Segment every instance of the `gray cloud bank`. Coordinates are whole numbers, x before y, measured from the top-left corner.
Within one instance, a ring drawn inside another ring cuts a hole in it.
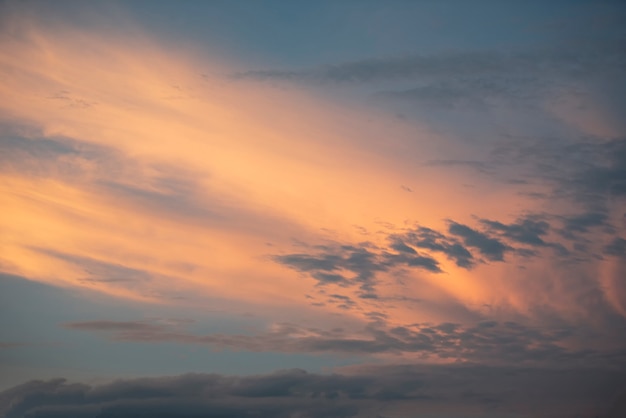
[[[173,377],[130,379],[99,385],[71,383],[63,379],[28,382],[0,393],[0,412],[4,418],[103,418],[150,417],[154,418],[209,417],[308,417],[404,417],[425,415],[435,417],[466,416],[468,411],[485,417],[524,416],[560,418],[576,416],[586,417],[619,418],[626,410],[626,376],[625,372],[585,369],[565,370],[467,365],[400,365],[369,367],[346,373],[329,375],[313,374],[297,369],[262,375],[239,377],[210,374],[191,374]]]

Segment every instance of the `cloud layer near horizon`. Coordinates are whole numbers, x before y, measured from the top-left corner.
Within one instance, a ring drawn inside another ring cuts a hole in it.
[[[184,416],[249,417],[385,417],[419,413],[440,416],[466,416],[499,417],[518,414],[522,416],[537,416],[548,411],[550,417],[563,418],[579,414],[616,418],[625,411],[624,393],[616,392],[614,388],[624,384],[626,377],[623,372],[600,372],[592,370],[551,370],[527,368],[502,368],[472,365],[460,366],[430,366],[402,365],[366,369],[331,375],[311,374],[299,369],[282,371],[271,374],[242,377],[194,374],[164,378],[124,380],[98,385],[71,383],[61,379],[46,381],[32,381],[0,393],[0,411],[6,418],[91,417],[128,417],[147,416],[165,418]]]

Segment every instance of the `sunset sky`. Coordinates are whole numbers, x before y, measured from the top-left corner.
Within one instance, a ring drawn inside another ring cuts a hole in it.
[[[5,418],[99,417],[229,417],[618,418],[626,416],[626,5],[619,1],[432,1],[140,0],[118,1],[4,1],[0,1],[0,414]]]

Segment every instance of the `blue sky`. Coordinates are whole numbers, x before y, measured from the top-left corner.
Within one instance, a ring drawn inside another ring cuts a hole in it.
[[[0,206],[0,415],[8,417],[205,416],[328,417],[620,417],[625,412],[626,380],[626,128],[624,121],[626,8],[618,1],[497,2],[493,1],[233,1],[1,2],[0,15]]]

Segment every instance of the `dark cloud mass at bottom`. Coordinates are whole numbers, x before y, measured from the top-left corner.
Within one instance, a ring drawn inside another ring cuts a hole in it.
[[[0,393],[0,413],[6,418],[108,418],[155,417],[159,418],[202,417],[308,417],[355,417],[426,416],[434,412],[445,412],[445,416],[468,416],[466,411],[474,411],[472,416],[494,417],[515,416],[566,418],[574,416],[612,418],[623,417],[626,412],[626,371],[578,369],[568,370],[506,367],[492,367],[476,365],[397,365],[363,368],[352,373],[326,375],[309,373],[299,369],[281,371],[270,374],[240,377],[211,374],[189,374],[180,376],[123,380],[101,385],[71,383],[63,379],[44,381],[31,381]]]

